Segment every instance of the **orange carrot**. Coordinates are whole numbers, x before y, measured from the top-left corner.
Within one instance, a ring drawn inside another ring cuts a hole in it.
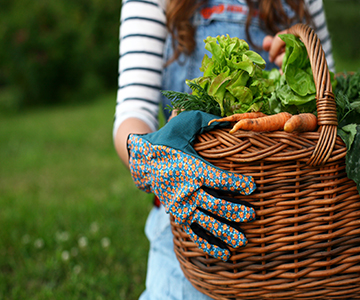
[[[298,132],[302,132],[315,131],[317,127],[317,118],[314,114],[310,113],[300,113],[302,114],[294,115],[285,123],[284,127],[284,131],[288,132],[290,133],[295,131]]]
[[[286,112],[282,112],[274,115],[269,115],[255,119],[247,119],[241,120],[235,124],[233,128],[230,131],[230,133],[234,133],[238,130],[245,130],[258,132],[271,131],[282,130],[286,121],[290,119],[292,115]]]
[[[234,114],[230,116],[219,119],[215,119],[211,120],[208,124],[209,125],[214,122],[226,122],[224,121],[233,122],[237,122],[244,119],[252,119],[267,116],[267,115],[261,112],[247,112],[249,113],[244,113]]]

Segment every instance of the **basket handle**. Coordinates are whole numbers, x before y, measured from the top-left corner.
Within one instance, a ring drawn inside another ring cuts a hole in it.
[[[312,69],[313,76],[316,88],[316,101],[317,105],[318,121],[320,136],[313,153],[308,162],[308,164],[312,166],[324,164],[329,159],[335,144],[337,133],[337,128],[338,122],[337,118],[335,97],[332,91],[330,76],[324,52],[322,48],[321,43],[315,32],[308,25],[302,24],[296,24],[289,29],[288,33],[292,34],[301,39],[307,50]]]

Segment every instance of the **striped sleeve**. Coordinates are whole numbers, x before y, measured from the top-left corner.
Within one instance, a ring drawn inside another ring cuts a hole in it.
[[[333,57],[331,39],[330,34],[327,27],[325,12],[323,6],[323,0],[305,0],[306,5],[314,23],[315,27],[314,29],[317,35],[321,42],[322,47],[324,51],[328,66],[331,71],[335,72],[335,63]]]
[[[158,121],[157,117],[159,111],[160,93],[163,63],[163,55],[165,39],[167,33],[166,26],[166,19],[163,4],[158,0],[122,0],[120,31],[119,66],[118,88],[113,133],[114,138],[121,123],[126,119],[132,117],[140,119],[146,123],[154,132],[158,126]]]

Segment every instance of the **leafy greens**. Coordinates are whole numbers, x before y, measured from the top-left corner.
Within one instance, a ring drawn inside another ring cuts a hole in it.
[[[187,85],[192,89],[192,94],[187,100],[184,93],[168,91],[162,93],[172,101],[173,109],[185,110],[193,109],[194,105],[189,105],[186,101],[194,101],[199,104],[200,97],[212,98],[211,103],[219,108],[219,116],[227,116],[237,113],[242,113],[252,111],[260,111],[267,114],[273,114],[285,111],[295,114],[301,112],[316,112],[316,91],[310,63],[305,46],[298,38],[290,34],[279,35],[286,44],[286,51],[282,70],[282,74],[278,69],[264,70],[265,60],[257,53],[249,49],[249,45],[245,41],[235,37],[224,36],[210,37],[204,40],[206,48],[213,56],[204,55],[200,69],[202,76],[186,81]],[[203,104],[197,109],[202,110]]]
[[[290,34],[283,34],[279,36],[286,43],[285,54],[282,67],[283,74],[279,76],[279,80],[275,83],[276,87],[270,101],[271,113],[278,113],[284,111],[294,114],[302,112],[316,112],[316,89],[310,63],[305,45],[296,37]]]
[[[346,170],[348,178],[354,180],[357,185],[357,188],[360,193],[360,69],[356,72],[343,74],[337,77],[337,85],[334,91],[337,107],[337,115],[339,123],[338,128],[338,134],[342,139],[346,145],[347,149],[346,160]]]
[[[219,105],[214,98],[209,95],[201,86],[195,83],[188,81],[187,83],[194,92],[190,94],[182,92],[164,91],[162,92],[164,96],[168,98],[172,102],[172,107],[167,105],[166,109],[171,110],[176,109],[184,111],[193,110],[199,110],[208,113],[216,115],[220,115],[221,114]]]
[[[274,85],[270,79],[263,75],[262,70],[265,66],[265,60],[257,53],[249,49],[248,44],[243,40],[236,38],[231,38],[228,36],[208,37],[205,41],[205,48],[212,54],[211,58],[205,53],[200,69],[203,73],[203,76],[187,81],[188,84],[198,84],[211,96],[215,99],[219,106],[221,116],[250,111],[259,111],[263,104],[264,95],[269,95],[273,90]]]

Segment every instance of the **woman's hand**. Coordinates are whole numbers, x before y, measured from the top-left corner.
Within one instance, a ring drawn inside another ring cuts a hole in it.
[[[283,30],[278,33],[274,36],[270,36],[270,35],[266,36],[263,41],[263,49],[268,52],[269,52],[269,60],[270,62],[274,62],[279,68],[281,68],[285,52],[285,43],[284,41],[280,39],[279,34],[284,34],[288,33],[288,30]]]
[[[179,111],[177,110],[172,110],[170,117],[168,119],[169,122],[172,118],[176,117],[179,113]]]
[[[124,162],[125,166],[129,167],[129,158],[128,154],[127,143],[128,137],[130,133],[143,134],[149,133],[152,131],[148,125],[140,119],[134,118],[129,118],[122,122],[117,132],[114,142],[116,151],[123,162]]]

